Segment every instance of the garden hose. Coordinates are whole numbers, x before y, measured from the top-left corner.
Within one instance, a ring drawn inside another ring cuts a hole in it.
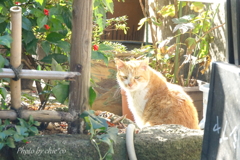
[[[134,142],[133,138],[135,126],[133,124],[129,124],[126,130],[126,142],[127,150],[129,158],[129,160],[137,160],[137,159],[134,146]]]

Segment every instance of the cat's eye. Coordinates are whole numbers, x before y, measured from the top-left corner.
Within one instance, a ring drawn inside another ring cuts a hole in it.
[[[138,79],[140,78],[140,76],[136,76],[133,78]]]
[[[124,79],[128,79],[128,77],[127,76],[123,76]]]

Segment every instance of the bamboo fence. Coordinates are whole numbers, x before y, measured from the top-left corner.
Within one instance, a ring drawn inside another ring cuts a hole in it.
[[[43,110],[35,111],[25,110],[21,108],[21,78],[28,79],[40,79],[63,80],[75,80],[75,78],[81,75],[79,72],[70,72],[48,71],[28,70],[22,69],[19,75],[20,79],[16,80],[11,79],[10,83],[11,99],[11,104],[12,110],[0,110],[0,119],[7,119],[14,120],[18,118],[28,119],[31,114],[35,120],[42,122],[58,122],[63,121],[70,122],[74,121],[77,117],[73,117],[70,113],[66,112],[54,111]],[[11,14],[12,38],[13,40],[11,44],[11,50],[10,63],[12,67],[17,68],[21,65],[21,55],[22,47],[21,49],[22,43],[21,45],[22,37],[21,39],[22,31],[22,10],[20,6],[15,6],[10,9]],[[15,74],[12,69],[3,68],[3,72],[0,73],[0,78],[14,78]]]

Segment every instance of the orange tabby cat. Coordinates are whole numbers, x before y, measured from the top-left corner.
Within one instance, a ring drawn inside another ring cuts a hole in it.
[[[125,90],[128,100],[129,107],[134,117],[136,124],[141,128],[148,126],[164,124],[178,124],[193,129],[199,129],[198,124],[198,115],[197,111],[192,102],[191,98],[183,91],[182,87],[174,84],[168,83],[161,73],[160,73],[148,66],[149,60],[148,58],[142,61],[132,61],[124,62],[116,58],[115,61],[118,70],[117,75],[117,80],[121,88]]]

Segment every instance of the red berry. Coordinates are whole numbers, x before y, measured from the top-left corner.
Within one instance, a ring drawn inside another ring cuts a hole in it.
[[[45,29],[48,30],[50,29],[50,26],[46,24],[45,26],[44,24]]]
[[[100,48],[99,47],[98,45],[93,45],[93,50],[96,51]]]
[[[44,10],[44,14],[48,16],[49,14],[49,10],[45,9]]]

